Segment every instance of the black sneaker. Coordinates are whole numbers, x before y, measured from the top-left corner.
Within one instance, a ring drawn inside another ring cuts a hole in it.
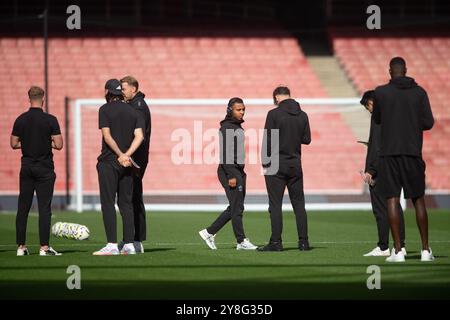
[[[283,247],[281,243],[282,242],[269,242],[267,245],[260,247],[257,248],[257,251],[265,252],[268,251],[283,251]]]
[[[311,250],[310,245],[309,247],[309,242],[307,241],[301,241],[300,243],[299,241],[298,247],[300,251],[307,251]]]
[[[59,253],[51,247],[47,247],[49,248],[46,250],[44,250],[40,249],[39,254],[41,256],[59,256],[63,254]]]

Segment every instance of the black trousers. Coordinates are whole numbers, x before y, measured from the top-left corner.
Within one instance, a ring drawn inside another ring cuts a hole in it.
[[[282,242],[282,231],[283,227],[282,214],[282,202],[285,189],[287,186],[291,203],[296,217],[296,222],[299,241],[304,242],[308,241],[307,215],[305,208],[305,202],[303,186],[303,176],[301,167],[291,167],[283,168],[281,165],[277,175],[265,175],[265,181],[269,199],[269,211],[270,215],[272,232],[270,242]]]
[[[133,174],[133,195],[132,200],[133,204],[134,220],[135,233],[134,240],[141,242],[146,240],[146,214],[145,207],[143,199],[143,185],[142,181],[144,176],[147,165],[147,163],[144,163],[139,171]]]
[[[123,223],[123,238],[125,243],[132,243],[134,239],[134,222],[132,198],[133,192],[133,179],[131,169],[122,167],[117,162],[99,161],[97,165],[100,193],[100,198],[104,225],[108,243],[117,243],[117,226],[115,204],[116,194],[117,196],[117,202]]]
[[[38,166],[29,166],[25,167],[22,167],[20,173],[20,192],[18,200],[18,209],[16,219],[16,240],[18,245],[24,245],[26,240],[27,220],[32,203],[35,190],[38,202],[39,222],[39,231],[40,243],[42,246],[49,245],[49,241],[51,221],[51,206],[56,176],[54,170],[50,168]]]
[[[241,243],[246,237],[244,231],[242,218],[243,220],[244,203],[246,191],[246,174],[242,171],[240,176],[236,177],[237,181],[237,184],[235,188],[231,188],[228,184],[228,179],[223,168],[219,166],[218,171],[218,178],[226,193],[229,204],[225,211],[223,211],[215,221],[207,229],[208,233],[212,234],[216,234],[227,222],[231,220],[234,234],[238,243]]]
[[[371,198],[372,210],[376,220],[378,235],[378,241],[377,246],[382,250],[389,249],[389,234],[390,228],[388,219],[387,206],[386,198],[381,194],[380,190],[376,187],[370,187],[370,194]],[[399,203],[400,221],[400,231],[401,247],[405,247],[405,231],[404,216],[402,208]]]

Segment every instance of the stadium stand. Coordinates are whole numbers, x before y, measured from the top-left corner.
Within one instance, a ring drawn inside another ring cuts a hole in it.
[[[374,88],[378,85],[386,83],[389,79],[388,68],[389,60],[395,56],[402,56],[407,60],[408,75],[415,78],[419,85],[427,90],[436,122],[433,130],[425,133],[424,152],[424,157],[427,163],[427,187],[431,189],[450,190],[450,109],[447,104],[450,97],[450,62],[448,58],[450,54],[450,38],[446,36],[404,36],[394,35],[390,37],[373,37],[360,36],[346,32],[332,31],[330,35],[335,54],[354,85],[361,93]]]
[[[49,89],[50,112],[57,116],[64,131],[64,97],[77,98],[98,98],[103,96],[103,85],[108,78],[131,74],[139,80],[143,92],[150,98],[228,98],[236,95],[245,98],[269,98],[274,87],[281,84],[289,85],[295,96],[312,98],[327,97],[318,79],[308,64],[296,39],[290,36],[276,37],[228,37],[117,37],[51,38],[49,46]],[[19,152],[8,151],[9,134],[14,120],[19,113],[27,109],[26,91],[31,84],[42,85],[43,63],[42,39],[38,38],[20,38],[0,38],[0,56],[4,62],[0,77],[7,85],[2,87],[1,97],[3,106],[0,145],[4,152],[0,155],[3,168],[0,172],[1,193],[13,193],[18,191]],[[304,153],[305,186],[307,190],[340,189],[361,189],[361,182],[357,172],[363,158],[364,150],[357,146],[353,135],[338,113],[312,113],[310,117],[314,143]],[[151,166],[143,184],[146,191],[164,191],[187,190],[191,191],[220,190],[216,178],[215,165],[191,165],[175,166],[170,159],[170,151],[174,144],[170,139],[171,132],[180,127],[193,128],[193,120],[187,113],[197,112],[202,113],[213,111],[214,117],[207,117],[203,124],[203,129],[218,128],[218,122],[224,115],[224,108],[216,107],[202,109],[192,108],[188,111],[179,111],[178,116],[169,118],[154,112],[151,148]],[[83,121],[83,142],[84,190],[96,192],[98,186],[95,169],[95,159],[100,149],[100,134],[97,128],[97,112],[90,112]],[[247,169],[249,176],[249,191],[264,190],[264,184],[259,165],[248,165]],[[56,170],[57,175],[56,192],[63,192],[65,184],[65,164],[64,153],[55,152]],[[245,128],[262,128],[264,124],[264,114],[258,117],[252,117],[253,110],[248,108]]]

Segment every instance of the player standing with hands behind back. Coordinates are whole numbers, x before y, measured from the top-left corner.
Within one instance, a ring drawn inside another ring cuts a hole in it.
[[[123,98],[120,81],[116,79],[109,79],[105,85],[105,96],[107,103],[102,106],[99,111],[99,128],[102,132],[102,148],[97,164],[102,214],[108,243],[105,247],[93,253],[93,255],[104,255],[133,254],[137,253],[133,244],[134,238],[134,221],[132,200],[133,188],[133,182],[130,158],[144,140],[143,132],[144,122],[131,105],[123,103]],[[117,233],[115,204],[116,194],[119,208],[123,223],[123,238],[125,243],[120,253],[117,242]]]

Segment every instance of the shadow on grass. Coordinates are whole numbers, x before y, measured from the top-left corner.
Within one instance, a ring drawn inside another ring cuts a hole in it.
[[[255,280],[247,281],[238,280],[208,281],[116,281],[81,281],[81,290],[67,290],[65,279],[58,281],[16,281],[0,282],[0,299],[7,299],[206,299],[211,300],[220,299],[341,299],[450,299],[450,287],[443,284],[407,284],[400,282],[383,282],[383,290],[368,290],[365,281],[357,282],[334,283],[288,282]]]

